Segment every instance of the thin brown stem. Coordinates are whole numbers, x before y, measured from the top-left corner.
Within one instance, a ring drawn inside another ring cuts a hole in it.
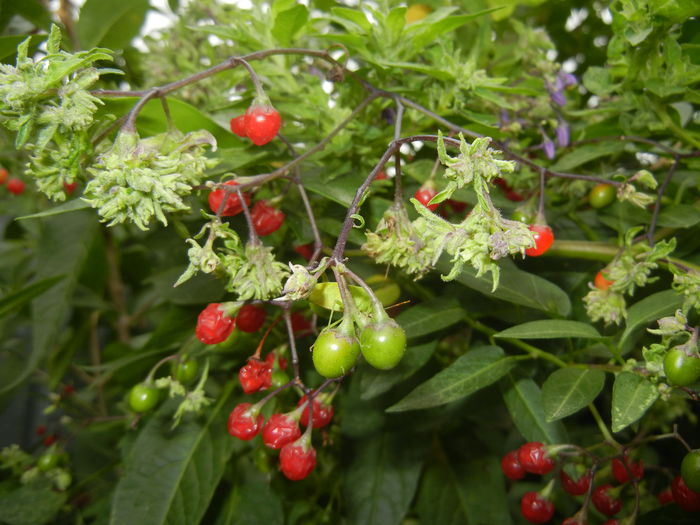
[[[676,156],[672,165],[671,166],[658,190],[656,200],[653,211],[647,236],[650,247],[654,247],[654,238],[659,212],[660,214],[661,202],[667,188],[679,164],[679,158]]]
[[[123,343],[129,343],[130,339],[130,333],[129,328],[131,317],[126,307],[125,288],[120,271],[117,253],[117,248],[113,237],[109,231],[105,231],[106,243],[105,253],[108,267],[108,286],[113,304],[117,313],[116,329],[119,341]]]

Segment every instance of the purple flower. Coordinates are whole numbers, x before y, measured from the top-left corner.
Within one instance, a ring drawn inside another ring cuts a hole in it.
[[[557,79],[561,79],[562,84],[563,82],[563,87],[567,87],[577,85],[577,81],[576,77],[572,74],[570,73],[560,72]]]
[[[500,114],[500,127],[503,127],[509,124],[510,122],[509,114],[507,110],[503,109],[501,109]]]
[[[570,139],[570,131],[568,123],[565,120],[561,119],[558,122],[558,126],[556,130],[556,141],[558,146],[563,147],[568,146]]]
[[[550,96],[553,102],[558,105],[561,106],[565,106],[566,102],[566,98],[562,91],[550,91]]]
[[[548,138],[546,138],[542,144],[543,149],[548,159],[552,160],[555,156],[555,145],[553,141],[552,141]]]

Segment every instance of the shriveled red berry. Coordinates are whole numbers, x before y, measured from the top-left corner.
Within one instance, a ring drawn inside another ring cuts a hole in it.
[[[625,457],[625,462],[617,458],[612,459],[612,469],[613,475],[620,485],[626,483],[631,480],[628,471],[628,467],[634,478],[638,480],[642,479],[644,475],[644,468],[643,461],[635,462],[630,461],[629,458]],[[626,462],[627,468],[625,466]]]
[[[439,204],[428,205],[428,203],[437,193],[436,189],[430,184],[424,184],[415,192],[414,197],[417,200],[431,211],[434,211],[438,208]]]
[[[270,106],[257,105],[253,104],[246,112],[244,116],[245,131],[247,135],[253,143],[259,146],[266,144],[272,140],[277,134],[281,126],[281,118],[279,112]]]
[[[518,480],[524,478],[526,474],[526,472],[519,460],[518,455],[518,450],[511,450],[501,458],[501,469],[506,477],[511,480]]]
[[[6,183],[8,191],[15,195],[19,195],[23,193],[25,189],[25,183],[21,180],[17,178],[10,178]]]
[[[549,457],[542,443],[538,442],[527,442],[518,449],[518,458],[525,471],[531,473],[543,475],[548,473],[554,468],[555,464],[554,460]]]
[[[227,315],[224,311],[220,309],[220,303],[211,303],[199,314],[195,333],[198,339],[205,344],[216,344],[225,341],[229,336],[235,327],[235,319]]]
[[[334,405],[321,402],[317,396],[312,400],[313,408],[313,428],[321,428],[329,424],[334,414]],[[306,405],[301,415],[300,420],[301,425],[308,426],[309,412],[306,394],[297,402],[297,407],[304,405]]]
[[[293,481],[301,480],[307,477],[313,470],[316,464],[316,453],[314,448],[310,445],[308,437],[305,435],[294,442],[286,445],[280,450],[280,469],[287,478]]]
[[[592,475],[590,471],[587,471],[576,480],[572,479],[564,470],[560,470],[560,477],[562,488],[571,495],[580,495],[585,494],[588,490],[592,479]]]
[[[541,524],[547,522],[553,517],[554,511],[554,506],[552,502],[542,497],[538,492],[531,491],[525,493],[521,499],[521,512],[524,518],[531,523]]]
[[[550,227],[546,226],[533,224],[529,228],[534,234],[535,246],[531,248],[527,248],[525,251],[526,255],[532,257],[541,256],[550,249],[554,239],[553,233]]]
[[[611,493],[612,485],[608,484],[604,484],[594,489],[592,496],[592,501],[596,509],[603,514],[607,516],[612,516],[618,513],[622,507],[622,502],[615,495]]]
[[[266,446],[275,449],[279,449],[291,442],[296,441],[301,435],[298,420],[291,414],[273,414],[268,420],[263,429],[263,441]]]
[[[671,487],[667,487],[667,488],[663,490],[656,495],[658,502],[662,505],[666,505],[674,502],[674,496]]]
[[[245,125],[245,115],[241,115],[231,119],[230,124],[230,128],[233,133],[240,137],[247,137]]]
[[[595,276],[594,283],[595,287],[601,290],[607,290],[614,282],[614,281],[607,279],[601,269]]]
[[[266,310],[262,307],[251,304],[245,304],[240,309],[236,317],[236,325],[242,332],[252,333],[258,331],[265,321],[267,314]]]
[[[221,216],[235,216],[243,211],[243,207],[236,191],[232,191],[227,196],[221,212]],[[213,213],[217,213],[224,200],[226,193],[224,189],[216,189],[211,191],[208,197],[208,200],[210,208]],[[235,181],[231,180],[225,182],[224,185],[231,186],[235,186],[239,184]],[[250,196],[244,192],[243,196],[246,203],[248,206],[250,202]]]
[[[272,370],[265,361],[252,357],[248,359],[248,363],[239,370],[239,380],[245,393],[249,394],[264,390],[270,387],[272,379]]]
[[[229,434],[242,440],[251,440],[262,430],[264,423],[264,417],[259,413],[259,409],[253,406],[249,403],[241,403],[236,406],[230,414],[228,420],[228,430]]]
[[[690,512],[696,512],[700,511],[700,493],[695,492],[688,488],[685,482],[681,476],[676,476],[673,480],[671,486],[674,501],[684,510]]]
[[[284,222],[285,218],[285,214],[277,208],[267,205],[266,201],[260,200],[255,203],[251,211],[251,217],[254,229],[259,236],[266,236],[272,234],[280,228]]]
[[[294,251],[308,261],[312,258],[314,252],[314,248],[313,243],[307,243],[309,244],[295,246]]]

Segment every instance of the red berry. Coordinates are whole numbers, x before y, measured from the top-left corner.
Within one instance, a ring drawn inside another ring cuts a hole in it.
[[[294,442],[286,445],[281,449],[280,456],[280,468],[283,474],[289,479],[295,481],[301,480],[307,477],[313,470],[316,464],[316,453],[314,448],[310,445],[308,437],[305,435]]]
[[[270,387],[272,379],[272,370],[265,361],[262,361],[254,357],[248,358],[248,363],[239,370],[239,380],[246,394],[250,394]]]
[[[0,168],[0,185],[5,184],[5,183],[7,180],[9,175],[8,171],[4,168]]]
[[[40,436],[46,433],[47,429],[47,427],[46,426],[42,424],[43,425],[38,425],[35,430],[35,433],[39,436]]]
[[[7,181],[7,190],[16,195],[19,195],[23,193],[25,189],[25,183],[21,180],[17,178],[12,178]]]
[[[241,115],[231,119],[230,124],[230,128],[233,133],[240,137],[246,137],[245,119],[245,115]]]
[[[270,106],[263,106],[253,104],[247,111],[244,116],[244,121],[246,133],[253,143],[259,146],[266,144],[272,140],[277,134],[281,126],[281,119],[278,111]]]
[[[425,206],[431,211],[434,211],[438,208],[439,204],[428,205],[428,202],[438,193],[432,185],[426,183],[417,190],[414,195],[415,199]]]
[[[658,502],[662,505],[670,504],[674,502],[674,496],[671,487],[667,487],[667,488],[663,490],[656,495]]]
[[[700,494],[689,489],[681,476],[676,476],[672,482],[671,488],[674,500],[681,508],[689,512],[696,512],[700,511]]]
[[[317,396],[312,400],[313,408],[313,428],[321,428],[329,424],[334,414],[334,409],[332,405],[321,402]],[[300,417],[300,423],[304,426],[308,426],[309,412],[306,394],[297,402],[297,407],[304,405],[306,405]]]
[[[293,312],[291,315],[291,319],[292,329],[296,337],[301,337],[310,334],[313,330],[311,322],[300,312]]]
[[[592,494],[592,500],[595,507],[598,511],[607,516],[612,516],[616,514],[621,510],[622,506],[621,500],[617,499],[614,495],[610,494],[610,490],[614,488],[609,484],[604,484],[595,489]]]
[[[602,271],[600,271],[595,275],[594,283],[595,287],[601,290],[606,290],[615,282],[606,278]]]
[[[543,444],[539,442],[529,442],[521,446],[518,450],[518,459],[526,472],[543,475],[548,473],[555,467],[555,462],[548,456]]]
[[[510,189],[508,189],[505,194],[506,198],[509,200],[513,202],[520,202],[524,200],[524,198],[521,194],[514,190]]]
[[[206,344],[216,344],[225,341],[229,336],[235,327],[235,319],[227,315],[224,311],[220,309],[220,303],[211,303],[199,314],[196,329],[196,335],[199,340]]]
[[[641,460],[637,463],[629,461],[629,459],[625,456],[625,462],[617,458],[612,460],[612,471],[615,478],[621,485],[631,480],[627,469],[629,468],[634,478],[638,480],[642,479],[644,472],[644,466]],[[624,467],[626,463],[628,468]]]
[[[228,421],[228,430],[229,434],[242,440],[252,440],[260,431],[264,424],[264,418],[259,412],[259,408],[255,408],[251,409],[251,403],[241,403],[236,406],[229,416]]]
[[[529,229],[534,233],[535,246],[525,250],[526,255],[534,257],[543,255],[552,245],[554,238],[552,230],[549,226],[535,225],[530,225]]]
[[[264,308],[251,304],[245,304],[240,309],[236,317],[236,325],[242,332],[251,333],[258,331],[265,321],[267,313]]]
[[[266,363],[271,369],[274,368],[275,360],[277,359],[277,355],[274,351],[267,354],[265,358]],[[279,368],[282,370],[286,369],[288,363],[287,359],[283,357],[279,357],[278,362]]]
[[[243,211],[243,207],[238,196],[237,192],[234,191],[229,193],[223,208],[221,212],[221,216],[235,216]],[[210,208],[213,213],[217,213],[224,199],[226,193],[224,189],[216,189],[211,191],[208,197],[208,200]],[[225,185],[232,186],[239,185],[236,181],[231,180],[224,183]],[[247,193],[243,193],[244,199],[248,206],[250,202],[250,197]]]
[[[553,517],[554,511],[554,506],[552,502],[544,498],[537,492],[531,491],[524,494],[521,500],[521,512],[524,518],[529,522],[538,524],[547,522]]]
[[[73,385],[65,385],[62,390],[62,397],[70,397],[75,391],[75,389]]]
[[[518,458],[518,450],[513,450],[504,455],[501,461],[501,469],[506,477],[511,480],[518,480],[524,478],[526,474],[526,472]]]
[[[54,443],[55,443],[58,437],[56,434],[50,434],[44,438],[42,442],[46,447],[50,446]]]
[[[294,247],[294,251],[300,255],[308,261],[312,258],[314,252],[314,248],[313,243],[308,243],[308,244],[296,246]]]
[[[383,180],[388,179],[388,178],[387,174],[383,171],[379,171],[376,175],[374,179],[375,181],[379,180]]]
[[[68,196],[72,195],[75,191],[78,185],[77,182],[67,183],[63,183],[64,190]]]
[[[446,202],[449,206],[455,213],[460,214],[466,211],[468,204],[465,202],[452,199],[450,199]]]
[[[292,414],[273,414],[268,420],[263,429],[263,441],[266,446],[275,449],[279,449],[291,442],[296,441],[301,435],[301,433],[297,419]]]
[[[281,210],[267,205],[263,199],[255,203],[251,211],[251,216],[254,229],[259,236],[266,236],[271,234],[278,230],[283,224],[285,219],[285,215]]]
[[[591,482],[592,476],[590,471],[587,471],[576,480],[572,479],[564,470],[560,470],[560,477],[562,488],[571,495],[580,495],[585,494],[588,490]]]

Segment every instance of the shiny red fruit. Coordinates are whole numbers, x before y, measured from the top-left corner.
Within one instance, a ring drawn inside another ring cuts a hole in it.
[[[273,414],[268,420],[264,427],[262,436],[264,444],[269,447],[275,449],[279,449],[291,442],[295,441],[302,435],[297,420],[288,414]]]
[[[267,205],[266,201],[260,200],[255,203],[251,211],[251,216],[254,229],[259,236],[266,236],[272,234],[280,228],[284,222],[285,218],[285,214],[277,208],[273,207]]]
[[[594,282],[595,287],[601,290],[607,290],[614,282],[614,281],[607,279],[601,270],[597,273],[595,277]]]
[[[331,421],[334,414],[334,409],[333,405],[320,402],[316,396],[312,401],[313,409],[313,428],[321,428],[327,426]],[[306,406],[303,411],[300,418],[300,422],[302,426],[308,426],[309,413],[307,397],[305,394],[297,403],[297,408],[305,404]]]
[[[229,336],[235,327],[235,319],[228,316],[225,312],[220,309],[220,303],[211,303],[199,314],[196,329],[196,335],[199,340],[206,344],[216,344],[225,341]]]
[[[633,477],[638,480],[642,479],[644,475],[644,466],[642,461],[636,462],[637,463],[631,461],[626,456],[624,464],[619,458],[612,459],[612,469],[613,475],[620,485],[626,483],[631,480],[627,469],[631,471]],[[626,462],[627,468],[624,466]]]
[[[231,119],[230,124],[230,128],[233,133],[240,137],[247,137],[245,125],[245,115],[241,115]]]
[[[308,261],[312,258],[314,252],[314,248],[313,243],[308,243],[308,244],[296,246],[294,247],[294,251]]]
[[[252,304],[245,304],[240,309],[236,317],[236,326],[242,331],[248,333],[257,332],[263,325],[267,315],[266,309]]]
[[[555,462],[548,456],[543,444],[539,442],[527,442],[518,449],[518,458],[525,471],[531,473],[543,475],[548,473],[555,467]]]
[[[252,357],[248,359],[248,363],[242,367],[239,371],[238,377],[243,389],[244,393],[249,394],[257,392],[261,390],[265,390],[270,387],[272,379],[272,368],[264,361]]]
[[[663,490],[656,495],[658,502],[662,505],[666,505],[674,502],[674,496],[671,487],[667,487],[667,488]]]
[[[609,484],[605,484],[598,487],[592,492],[592,501],[596,509],[603,514],[607,516],[612,516],[618,513],[622,507],[622,502],[609,492],[613,487]]]
[[[553,232],[549,226],[535,225],[530,225],[529,229],[534,233],[535,246],[525,250],[526,255],[532,257],[541,256],[550,249],[554,239]]]
[[[501,469],[506,477],[511,480],[518,480],[524,478],[526,474],[525,470],[518,458],[518,450],[513,450],[504,455],[501,460]]]
[[[252,405],[249,403],[241,403],[235,407],[229,416],[227,426],[229,434],[242,440],[251,440],[260,432],[264,424],[264,417],[259,413],[259,409],[251,409]]]
[[[237,192],[234,191],[229,193],[224,204],[221,212],[221,216],[235,216],[243,211],[243,207],[238,196]],[[211,191],[208,197],[208,200],[210,208],[213,213],[217,213],[224,200],[225,194],[226,193],[224,189],[216,189]],[[250,197],[247,193],[243,193],[244,199],[248,206],[250,203]],[[235,186],[239,184],[233,180],[223,183],[228,186]]]
[[[581,495],[586,493],[589,489],[592,478],[591,472],[587,471],[576,480],[572,479],[564,470],[560,470],[560,477],[562,488],[571,495]]]
[[[681,476],[676,476],[672,483],[671,488],[674,500],[683,510],[690,512],[696,512],[700,511],[700,493],[695,492],[688,488]]]
[[[544,498],[537,492],[532,491],[530,492],[526,492],[521,499],[521,512],[524,518],[531,523],[539,524],[547,522],[553,517],[554,511],[554,506],[552,502]]]
[[[19,195],[23,193],[25,189],[25,183],[21,180],[17,178],[13,178],[8,180],[6,184],[8,191],[15,195]]]
[[[414,197],[417,200],[431,211],[435,212],[434,211],[438,208],[439,204],[434,204],[430,205],[426,204],[436,195],[437,195],[437,191],[432,187],[427,185],[423,185],[415,192]]]
[[[245,130],[247,135],[253,143],[259,146],[266,144],[272,140],[277,134],[281,126],[281,118],[279,112],[270,106],[252,105],[247,111],[244,116]]]
[[[301,438],[294,442],[286,445],[281,449],[280,456],[280,469],[287,478],[293,481],[301,480],[307,477],[313,470],[316,464],[316,453],[314,447],[313,449],[303,435]]]

